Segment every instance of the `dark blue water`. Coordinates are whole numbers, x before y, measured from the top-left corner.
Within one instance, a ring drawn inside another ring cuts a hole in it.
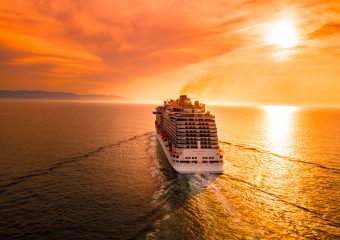
[[[224,152],[225,172],[220,175],[179,175],[172,170],[154,136],[153,105],[129,105],[101,103],[43,102],[1,101],[0,106],[0,239],[280,239],[337,239],[340,234],[339,190],[340,186],[340,111],[336,109],[313,109],[279,108],[211,107],[210,109],[216,116],[220,145]]]

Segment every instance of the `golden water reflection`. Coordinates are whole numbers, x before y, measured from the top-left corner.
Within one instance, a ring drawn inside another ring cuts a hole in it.
[[[292,106],[264,106],[263,109],[265,110],[266,118],[265,124],[266,138],[270,151],[276,153],[284,155],[290,155],[291,151],[292,139],[292,125],[294,118],[294,114],[298,109],[298,107]]]

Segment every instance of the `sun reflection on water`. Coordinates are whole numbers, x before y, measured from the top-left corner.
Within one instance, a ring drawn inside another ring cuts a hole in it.
[[[290,153],[291,137],[292,129],[292,125],[294,114],[298,109],[298,107],[292,106],[264,106],[263,108],[266,113],[266,137],[268,142],[269,150],[275,153],[287,155],[291,154]]]
[[[270,164],[266,164],[267,169],[269,168],[272,173],[278,176],[282,176],[289,173],[288,172],[293,169],[290,169],[290,163],[286,161],[279,157],[275,157],[275,154],[285,156],[289,156],[293,155],[293,148],[294,140],[292,136],[293,128],[294,115],[298,108],[293,106],[263,106],[262,108],[265,110],[264,135],[266,143],[266,149],[274,154],[274,155],[271,155],[274,161],[270,161]]]

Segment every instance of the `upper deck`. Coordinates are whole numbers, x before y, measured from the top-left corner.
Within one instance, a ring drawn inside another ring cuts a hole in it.
[[[157,111],[155,113],[163,114],[165,113],[169,115],[172,119],[179,120],[184,120],[187,118],[193,118],[191,117],[200,118],[213,119],[214,117],[215,116],[211,115],[209,111],[205,111],[205,104],[199,103],[199,101],[194,101],[196,102],[192,103],[191,99],[186,96],[188,95],[181,95],[179,99],[176,100],[172,99],[164,101],[164,105],[156,108]]]

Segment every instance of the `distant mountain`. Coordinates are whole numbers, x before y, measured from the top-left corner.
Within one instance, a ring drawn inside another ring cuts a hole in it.
[[[82,100],[87,101],[85,100],[102,101],[126,101],[126,99],[120,96],[114,95],[103,95],[93,94],[81,95],[73,93],[65,92],[55,92],[27,90],[0,90],[0,98],[15,99],[39,99],[44,100],[42,99],[49,100]]]

